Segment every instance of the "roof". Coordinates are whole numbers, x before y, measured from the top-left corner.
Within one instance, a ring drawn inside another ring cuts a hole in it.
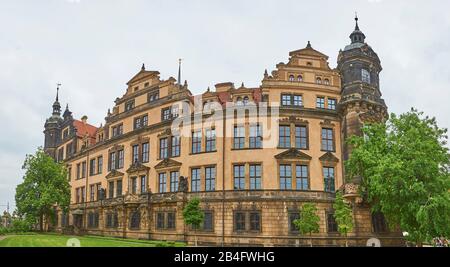
[[[328,56],[314,49],[309,45],[305,48],[293,51],[292,50],[289,54],[289,56],[300,55],[307,56],[318,57],[328,59]]]
[[[98,128],[94,126],[87,123],[85,123],[79,120],[74,120],[73,122],[73,126],[76,128],[78,137],[83,137],[87,134],[90,137],[94,137],[95,139],[95,135],[98,129]]]

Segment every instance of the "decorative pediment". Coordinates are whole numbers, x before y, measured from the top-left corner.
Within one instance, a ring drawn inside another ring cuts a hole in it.
[[[140,135],[141,136],[139,136],[130,144],[133,145],[140,144],[144,143],[149,142],[150,138],[146,137],[144,137]]]
[[[295,116],[290,116],[288,117],[287,117],[279,119],[279,123],[289,123],[304,124],[308,124],[308,121]]]
[[[312,158],[312,157],[301,151],[295,148],[292,148],[288,150],[276,155],[275,156],[276,159],[281,160],[293,159],[298,160],[311,160]]]
[[[158,134],[158,138],[168,136],[170,136],[172,133],[170,128],[168,128],[164,129],[161,133]]]
[[[118,171],[114,169],[110,171],[106,177],[108,179],[118,177],[120,177],[124,176],[124,173]]]
[[[335,156],[334,155],[334,154],[330,152],[327,152],[318,159],[323,163],[332,163],[334,164],[339,162],[339,159]]]
[[[135,163],[133,164],[128,168],[126,172],[130,174],[130,173],[134,173],[144,171],[148,171],[150,168],[146,166],[141,163]]]
[[[172,159],[164,159],[156,165],[155,166],[154,168],[157,169],[162,169],[174,167],[179,167],[183,164],[179,162]]]
[[[124,145],[120,145],[116,144],[108,150],[110,151],[108,152],[119,151],[117,150],[122,150],[124,149]]]
[[[323,120],[325,121],[320,122],[320,125],[323,126],[329,127],[333,127],[336,125],[332,123],[331,120],[327,119]]]
[[[145,70],[145,67],[143,66],[140,72],[139,72],[127,82],[127,85],[129,85],[133,83],[137,82],[146,78],[155,77],[159,75],[160,73],[157,71],[149,71]]]

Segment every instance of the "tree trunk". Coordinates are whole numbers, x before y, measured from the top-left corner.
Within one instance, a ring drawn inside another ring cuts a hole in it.
[[[194,231],[194,242],[196,248],[197,246],[197,227]]]
[[[312,237],[312,233],[310,233],[310,247],[313,247],[313,242],[312,239],[313,241]]]
[[[345,238],[345,247],[348,247],[348,242],[347,233],[344,234]]]
[[[40,215],[40,220],[39,218],[40,222],[39,221],[40,225],[40,229],[39,229],[42,233],[43,229],[43,219],[44,217],[42,213]]]

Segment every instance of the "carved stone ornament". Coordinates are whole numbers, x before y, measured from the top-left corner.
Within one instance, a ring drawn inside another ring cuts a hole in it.
[[[327,152],[318,159],[323,163],[328,164],[333,163],[331,164],[335,164],[339,162],[339,160],[334,154],[330,152]]]
[[[183,164],[179,162],[172,159],[164,159],[156,165],[155,164],[155,169],[163,169],[173,167],[178,167],[182,165]]]
[[[141,163],[134,163],[128,168],[126,172],[130,174],[131,173],[141,172],[145,172],[149,170],[150,168],[146,166]]]
[[[188,192],[188,178],[183,176],[181,176],[180,175],[179,180],[178,192]]]

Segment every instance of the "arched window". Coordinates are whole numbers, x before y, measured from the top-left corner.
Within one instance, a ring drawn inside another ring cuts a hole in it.
[[[362,78],[362,82],[370,84],[371,82],[370,72],[368,70],[364,69],[362,69],[361,72]]]
[[[249,103],[249,97],[247,96],[246,95],[243,99],[243,104],[246,105]]]
[[[297,78],[298,83],[299,82],[302,82],[303,80],[302,74],[301,76],[300,74]]]
[[[290,82],[294,82],[295,80],[295,79],[294,75],[290,75],[289,78],[289,79]]]
[[[236,105],[238,106],[242,106],[243,105],[242,98],[243,97],[238,97],[236,101]]]
[[[383,213],[379,212],[376,212],[372,214],[372,220],[373,232],[378,233],[384,233],[388,231],[388,229],[386,221]]]
[[[140,227],[140,212],[138,211],[134,211],[136,212],[132,212],[131,216],[130,225],[130,229],[139,229]]]
[[[325,85],[329,85],[330,83],[329,79],[324,79],[324,83]]]
[[[316,78],[316,83],[318,84],[322,84],[322,79],[319,77]]]

